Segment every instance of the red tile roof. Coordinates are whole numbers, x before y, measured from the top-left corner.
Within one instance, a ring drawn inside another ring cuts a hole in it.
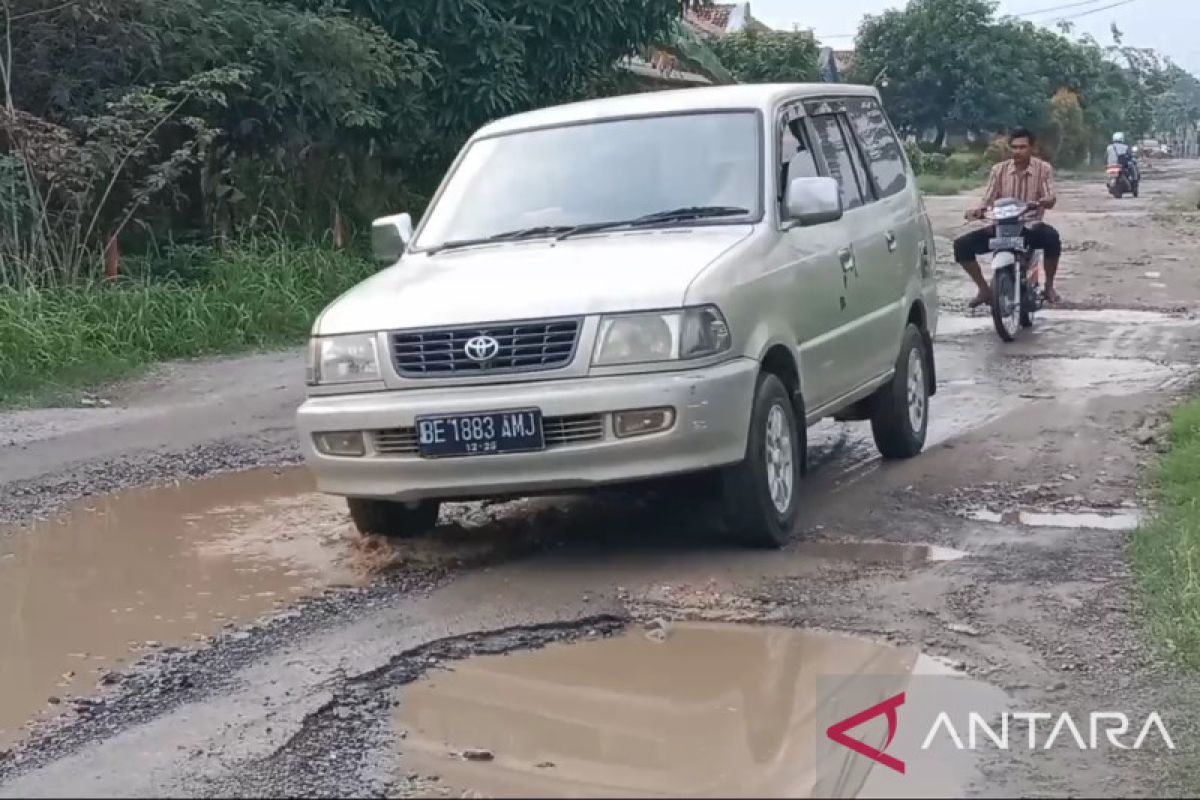
[[[692,9],[690,13],[693,18],[705,23],[717,26],[723,30],[727,28],[732,14],[736,8],[736,4],[712,4],[714,5],[700,6]]]

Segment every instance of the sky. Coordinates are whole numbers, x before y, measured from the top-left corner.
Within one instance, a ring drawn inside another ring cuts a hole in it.
[[[1001,0],[1000,14],[1022,15],[1038,23],[1052,23],[1064,17],[1075,16],[1076,33],[1091,33],[1103,44],[1111,43],[1110,26],[1115,21],[1125,35],[1125,43],[1132,46],[1151,47],[1170,56],[1181,66],[1200,76],[1200,0],[1129,0],[1118,7],[1100,10],[1122,0]],[[840,48],[852,48],[853,37],[843,35],[855,33],[863,15],[905,5],[903,0],[751,0],[752,15],[777,29],[791,29],[794,24],[804,28],[813,28],[825,44]],[[1031,13],[1067,5],[1073,7],[1047,13]]]

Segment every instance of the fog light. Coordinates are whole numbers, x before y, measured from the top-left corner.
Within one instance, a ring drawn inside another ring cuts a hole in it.
[[[675,412],[673,408],[656,408],[619,412],[614,415],[614,432],[620,438],[625,438],[656,433],[671,428],[675,420]]]
[[[314,440],[317,450],[325,455],[348,457],[359,457],[365,455],[365,446],[363,434],[357,431],[347,431],[343,432],[326,432],[314,434]]]

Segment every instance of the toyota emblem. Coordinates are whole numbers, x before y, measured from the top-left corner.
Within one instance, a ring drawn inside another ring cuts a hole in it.
[[[483,363],[490,361],[498,355],[500,348],[500,342],[492,336],[480,335],[469,339],[465,344],[463,349],[466,356],[473,361]]]

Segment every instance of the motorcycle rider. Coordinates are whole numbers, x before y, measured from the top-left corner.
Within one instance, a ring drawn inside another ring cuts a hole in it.
[[[1107,149],[1107,166],[1119,165],[1128,170],[1129,179],[1134,186],[1140,182],[1140,174],[1134,153],[1126,143],[1124,132],[1115,132],[1112,138],[1112,142]]]
[[[1016,128],[1008,135],[1012,158],[993,167],[981,204],[967,211],[966,218],[972,220],[983,219],[985,213],[1000,198],[1013,198],[1036,206],[1024,235],[1026,247],[1042,250],[1044,255],[1045,281],[1044,296],[1048,303],[1058,303],[1061,299],[1053,285],[1062,251],[1061,236],[1055,228],[1043,222],[1044,212],[1055,207],[1057,198],[1053,167],[1047,162],[1032,155],[1036,139],[1032,132],[1024,128]],[[978,295],[968,304],[971,309],[991,302],[991,291],[978,260],[979,256],[990,251],[989,241],[994,235],[994,225],[963,234],[954,241],[954,258],[978,287]]]

